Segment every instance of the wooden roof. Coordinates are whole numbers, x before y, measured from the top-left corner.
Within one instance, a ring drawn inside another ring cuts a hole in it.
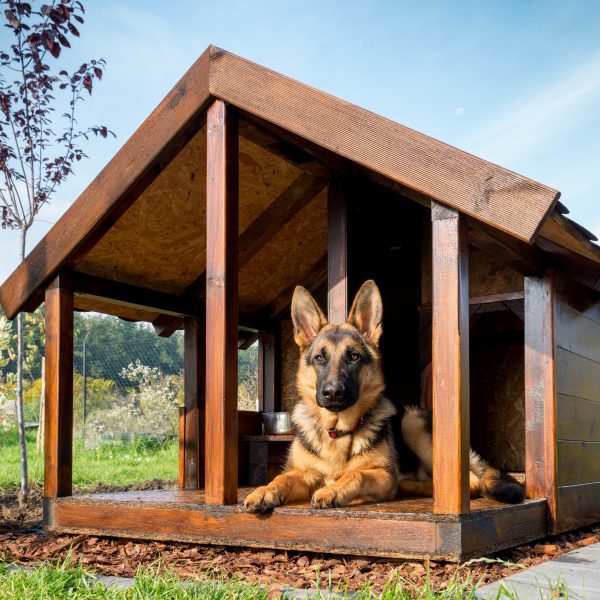
[[[321,215],[326,226],[326,209],[323,173],[314,156],[334,156],[427,202],[433,198],[500,232],[529,245],[534,242],[540,233],[546,240],[600,263],[600,253],[584,234],[554,210],[559,193],[553,189],[464,152],[394,122],[212,46],[207,49],[135,133],[0,288],[0,302],[10,319],[23,309],[31,310],[41,303],[44,287],[62,270],[69,269],[178,297],[198,284],[204,267],[204,111],[213,97],[233,104],[250,123],[263,123],[301,142],[307,153],[296,162],[283,159],[275,143],[260,144],[260,134],[249,135],[240,143],[240,246],[241,252],[240,295],[243,309],[254,310],[265,300],[276,302],[279,295],[308,264],[319,265],[326,248],[326,231],[302,226],[302,220],[290,221],[292,212],[300,213],[310,201],[310,213]],[[304,265],[290,257],[290,239],[305,244]],[[129,308],[123,316],[153,320],[159,312],[142,312]],[[78,307],[84,309],[93,307],[93,293],[79,299]],[[269,229],[268,220],[277,217],[281,226],[275,232]],[[275,273],[278,277],[279,290],[271,284]]]

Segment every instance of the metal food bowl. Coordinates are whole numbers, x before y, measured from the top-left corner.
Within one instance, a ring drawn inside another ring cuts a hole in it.
[[[289,412],[264,412],[262,416],[264,430],[267,435],[280,435],[293,433],[293,427],[291,421],[291,417]]]

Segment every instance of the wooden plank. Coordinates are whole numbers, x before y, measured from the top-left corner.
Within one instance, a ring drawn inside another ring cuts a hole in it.
[[[178,479],[177,477],[178,485],[178,489],[185,489],[185,415],[186,411],[185,406],[179,407],[178,420]]]
[[[205,465],[206,499],[208,504],[237,503],[237,383],[238,277],[238,143],[237,116],[220,100],[215,100],[209,107],[207,115],[207,220],[206,315],[206,444]]]
[[[541,250],[535,246],[522,242],[489,227],[480,225],[478,227],[474,226],[469,230],[469,241],[472,245],[524,275],[535,275],[543,272],[543,259]]]
[[[600,482],[600,441],[567,441],[559,440],[557,443],[557,485],[562,486]]]
[[[600,401],[600,364],[561,348],[556,348],[556,389],[557,393],[576,397],[594,401]]]
[[[568,249],[597,263],[600,263],[600,247],[590,241],[582,232],[580,228],[574,224],[567,218],[554,211],[545,222],[540,230],[540,236],[548,239]]]
[[[45,381],[44,484],[44,497],[70,496],[72,492],[72,446],[73,424],[73,293],[60,278],[56,278],[46,292],[45,296],[46,308]]]
[[[184,489],[197,489],[204,487],[205,471],[204,459],[205,415],[205,374],[206,362],[205,351],[206,345],[205,334],[204,311],[202,306],[201,314],[198,318],[186,317],[184,327],[184,396],[185,418],[184,445]]]
[[[78,297],[82,297],[91,300],[97,300],[101,303],[113,303],[119,305],[177,316],[194,316],[197,312],[197,302],[186,298],[117,281],[107,279],[79,272],[72,272],[74,294]]]
[[[575,309],[562,302],[557,302],[557,315],[556,328],[557,344],[559,347],[598,363],[600,368],[600,323],[583,315]]]
[[[559,195],[557,191],[468,154],[396,123],[217,48],[212,48],[210,62],[210,90],[212,94],[246,111],[391,179],[528,242],[534,238],[540,224],[553,207]]]
[[[43,299],[43,288],[62,266],[72,262],[100,238],[160,173],[164,167],[202,126],[204,121],[203,111],[210,97],[208,84],[210,51],[206,50],[126,143],[0,288],[0,302],[9,318],[13,318],[30,299],[27,309],[32,311]]]
[[[515,510],[511,510],[483,513],[473,512],[463,518],[461,531],[462,537],[462,560],[479,557],[535,540],[547,534],[547,508],[545,503],[527,503],[513,506]]]
[[[279,408],[280,400],[280,373],[279,356],[277,340],[277,336],[272,333],[259,333],[259,340],[258,390],[259,400],[259,409],[264,412],[273,412]]]
[[[469,352],[468,251],[467,224],[464,215],[434,202],[432,206],[432,261],[433,283],[432,336],[433,426],[433,463],[434,513],[465,513],[469,511]]]
[[[325,184],[324,178],[303,173],[299,176],[294,181],[242,234],[239,240],[239,270],[248,263],[272,237],[302,209],[311,200],[322,190]],[[157,334],[163,337],[168,337],[182,325],[181,319],[165,316],[161,316],[153,322]],[[205,289],[206,273],[202,273],[186,290],[182,296],[192,299],[199,299],[204,297]]]
[[[556,397],[554,373],[555,363],[555,335],[554,324],[556,288],[555,276],[552,270],[541,276],[529,276],[525,278],[525,409],[526,493],[529,498],[547,498],[549,509],[549,519],[551,531],[555,525],[557,513],[556,493]]]
[[[347,249],[348,218],[346,200],[345,196],[347,192],[346,187],[339,178],[332,178],[329,183],[328,194],[328,322],[333,325],[340,325],[345,322],[348,314],[348,282],[347,261],[348,247]]]
[[[559,394],[557,396],[557,439],[564,440],[600,441],[600,402],[596,402],[580,398]]]
[[[482,554],[540,537],[540,524],[544,525],[545,503],[531,500],[519,506],[506,506],[480,499],[472,503],[478,509],[465,520],[449,515],[431,515],[431,499],[418,499],[354,506],[343,509],[315,510],[307,506],[278,508],[269,516],[250,515],[238,506],[205,506],[202,492],[160,490],[76,497],[53,502],[54,529],[89,533],[241,546],[261,547],[402,558],[428,558],[455,560],[477,553]],[[244,489],[241,498],[250,491]]]
[[[600,483],[590,483],[586,484],[563,487],[559,487],[557,491],[557,502],[560,509],[557,522],[555,527],[555,531],[560,532],[570,530],[600,521]]]
[[[511,302],[511,301],[524,300],[524,292],[506,292],[508,293],[495,294],[480,296],[470,297],[468,301],[470,306],[476,305]],[[433,308],[431,303],[423,303],[419,305],[418,310],[423,311],[429,311]]]
[[[437,524],[428,522],[392,521],[384,518],[365,521],[359,518],[347,519],[275,512],[267,518],[249,514],[238,508],[216,511],[207,509],[161,508],[132,506],[125,504],[110,504],[93,506],[93,511],[89,505],[56,504],[54,508],[54,527],[63,530],[77,530],[121,536],[161,538],[199,543],[228,544],[334,553],[413,557],[424,557],[435,553]],[[445,558],[458,558],[446,554]],[[461,527],[456,522],[455,529]]]

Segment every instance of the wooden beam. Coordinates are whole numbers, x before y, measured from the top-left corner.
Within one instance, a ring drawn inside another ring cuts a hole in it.
[[[537,275],[542,273],[545,267],[545,262],[542,252],[535,246],[520,241],[491,227],[480,224],[473,224],[469,231],[469,241],[472,245],[524,275]]]
[[[278,335],[274,333],[259,333],[259,340],[258,388],[259,402],[259,409],[265,412],[272,412],[278,410],[281,399],[280,396],[280,372]]]
[[[43,299],[43,288],[63,267],[70,266],[98,241],[200,129],[204,122],[204,109],[209,99],[209,49],[207,49],[93,181],[0,288],[0,302],[9,318],[14,317],[26,303],[28,310],[34,310]]]
[[[206,386],[205,375],[206,361],[205,352],[206,346],[204,313],[197,318],[186,317],[184,328],[184,397],[185,419],[184,444],[184,474],[183,485],[184,489],[200,489],[204,487],[205,471],[204,459],[205,453],[204,443],[205,433],[205,390]]]
[[[302,173],[269,206],[241,235],[239,241],[239,269],[243,268],[260,250],[287,223],[322,190],[326,182],[324,178]],[[176,330],[182,327],[181,319],[166,316],[162,316],[154,321],[154,328],[158,335],[168,337]],[[190,298],[195,297],[203,297],[205,290],[206,273],[202,273],[186,290],[183,295]]]
[[[347,241],[348,224],[347,205],[345,195],[345,186],[339,178],[332,178],[329,183],[328,194],[328,320],[330,324],[339,325],[345,323],[348,313]]]
[[[215,100],[209,107],[207,115],[207,221],[206,314],[206,429],[205,486],[207,504],[237,504],[237,366],[238,292],[238,136],[236,115],[222,100]]]
[[[468,249],[467,226],[465,217],[456,211],[436,203],[432,203],[432,251],[433,294],[432,329],[433,433],[433,487],[434,491],[433,510],[437,513],[459,514],[469,512],[469,336]]]
[[[556,400],[555,377],[555,324],[556,282],[554,272],[550,270],[540,277],[525,277],[525,451],[526,493],[529,498],[547,498],[550,525],[551,529],[556,521]]]
[[[347,160],[399,182],[478,220],[489,224],[529,243],[534,239],[540,225],[553,208],[559,195],[557,191],[532,180],[478,158],[392,121],[217,48],[213,48],[210,57],[209,92],[244,111],[284,129]]]
[[[198,315],[198,304],[197,300],[148,289],[133,285],[103,278],[79,272],[72,272],[73,289],[75,296],[91,299],[97,299],[108,303],[142,309],[180,317]]]
[[[73,296],[72,292],[59,277],[55,279],[45,292],[46,309],[45,382],[45,411],[44,456],[45,460],[44,481],[44,497],[48,498],[72,495],[72,447],[73,425]]]

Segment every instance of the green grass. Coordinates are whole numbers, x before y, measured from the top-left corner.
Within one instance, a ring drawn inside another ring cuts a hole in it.
[[[79,565],[74,565],[67,561],[59,566],[43,565],[35,569],[10,571],[7,564],[0,563],[0,597],[4,600],[21,600],[25,599],[54,600],[68,599],[73,600],[93,599],[122,600],[147,600],[151,599],[172,600],[202,599],[209,600],[267,600],[268,590],[236,580],[217,579],[193,585],[184,585],[176,575],[168,573],[159,574],[150,568],[141,569],[135,578],[133,586],[125,589],[114,586],[107,588],[93,575],[87,572]]]
[[[178,450],[176,441],[160,443],[142,439],[134,442],[113,444],[104,444],[94,449],[85,448],[80,440],[75,440],[73,458],[73,484],[84,489],[98,483],[117,485],[131,484],[155,479],[174,480],[177,475]],[[0,491],[9,490],[19,486],[20,468],[20,461],[17,430],[13,429],[0,434]],[[37,452],[35,442],[35,431],[27,431],[27,445],[30,482],[39,484],[43,483],[43,453]]]

